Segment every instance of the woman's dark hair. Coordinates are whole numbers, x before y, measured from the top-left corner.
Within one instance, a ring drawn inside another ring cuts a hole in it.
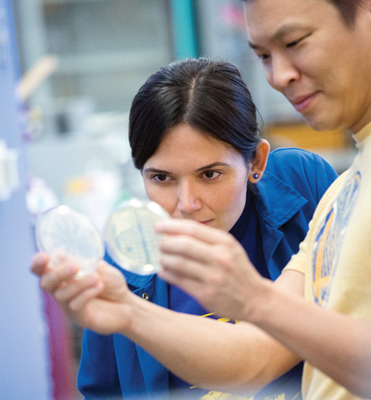
[[[141,170],[146,162],[156,151],[167,132],[172,128],[181,124],[187,124],[197,130],[229,144],[239,151],[247,163],[254,159],[256,148],[261,139],[256,116],[256,108],[252,100],[251,95],[237,68],[229,63],[212,61],[204,58],[197,59],[186,59],[174,62],[162,68],[152,75],[139,90],[132,103],[129,120],[129,140],[135,167]]]

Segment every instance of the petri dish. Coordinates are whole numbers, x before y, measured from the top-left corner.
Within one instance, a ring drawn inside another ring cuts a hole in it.
[[[48,253],[50,257],[51,263],[55,265],[63,261],[73,262],[80,267],[77,276],[83,276],[93,272],[104,255],[104,247],[102,239],[98,229],[90,219],[86,216],[73,210],[67,206],[62,205],[51,209],[39,216],[36,222],[35,233],[37,245],[40,251]]]
[[[162,235],[157,234],[154,229],[154,224],[158,221],[163,219],[170,218],[169,214],[160,206],[156,203],[137,199],[132,199],[128,201],[121,203],[112,213],[108,219],[104,229],[103,237],[106,243],[108,255],[121,267],[131,272],[141,275],[147,275],[156,273],[159,268],[159,250],[158,248]]]

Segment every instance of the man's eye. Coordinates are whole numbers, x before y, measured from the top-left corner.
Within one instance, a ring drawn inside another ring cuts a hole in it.
[[[297,45],[305,39],[311,35],[309,34],[308,34],[304,36],[299,38],[299,39],[292,41],[291,41],[288,43],[286,45],[287,48],[295,47]]]
[[[294,41],[287,44],[286,47],[291,48],[291,47],[295,47],[301,40],[301,39]]]
[[[257,54],[257,55],[260,61],[261,60],[263,62],[267,61],[269,59],[269,55],[267,54]]]

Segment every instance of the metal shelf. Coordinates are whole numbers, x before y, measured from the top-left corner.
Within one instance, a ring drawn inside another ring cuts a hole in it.
[[[59,64],[55,74],[87,74],[104,72],[119,71],[123,73],[137,71],[148,71],[148,69],[154,69],[159,67],[168,56],[167,52],[163,49],[159,49],[115,52],[83,54],[65,55],[59,56]]]

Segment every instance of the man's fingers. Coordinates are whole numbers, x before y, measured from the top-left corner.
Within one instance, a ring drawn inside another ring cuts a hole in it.
[[[161,278],[171,284],[179,287],[190,295],[194,297],[198,294],[199,296],[202,287],[198,281],[194,279],[187,277],[172,270],[170,270],[163,268],[156,274]]]
[[[63,302],[65,303],[69,302],[74,298],[88,289],[96,286],[100,284],[99,278],[97,274],[93,273],[85,277],[78,279],[71,280],[68,284],[64,281],[65,284],[60,285],[54,292],[55,299],[59,302]]]
[[[63,264],[58,266],[53,267],[48,273],[41,276],[40,282],[40,286],[45,290],[52,293],[65,281],[75,276],[78,271],[78,266],[71,264]]]
[[[155,228],[156,232],[161,234],[178,235],[182,234],[190,236],[210,244],[214,244],[220,242],[227,235],[226,232],[207,226],[195,221],[178,219],[166,219],[168,220],[163,220],[156,223]]]
[[[189,236],[181,235],[173,235],[164,237],[162,241],[159,246],[160,251],[164,254],[168,254],[179,255],[188,259],[196,260],[200,262],[207,263],[212,255],[212,247],[208,244]]]
[[[204,268],[204,264],[190,259],[185,258],[181,256],[170,254],[162,254],[160,258],[160,264],[163,271],[166,271],[175,275],[180,279],[178,280],[190,277],[194,280],[200,281],[204,281],[208,274],[208,269]]]
[[[46,272],[48,261],[49,263],[49,256],[45,253],[41,253],[41,252],[36,254],[33,258],[31,265],[31,272],[39,276]]]
[[[93,299],[97,299],[96,298],[102,291],[104,286],[103,286],[102,282],[97,282],[97,284],[85,290],[79,294],[69,302],[69,311],[77,313],[81,310]]]

